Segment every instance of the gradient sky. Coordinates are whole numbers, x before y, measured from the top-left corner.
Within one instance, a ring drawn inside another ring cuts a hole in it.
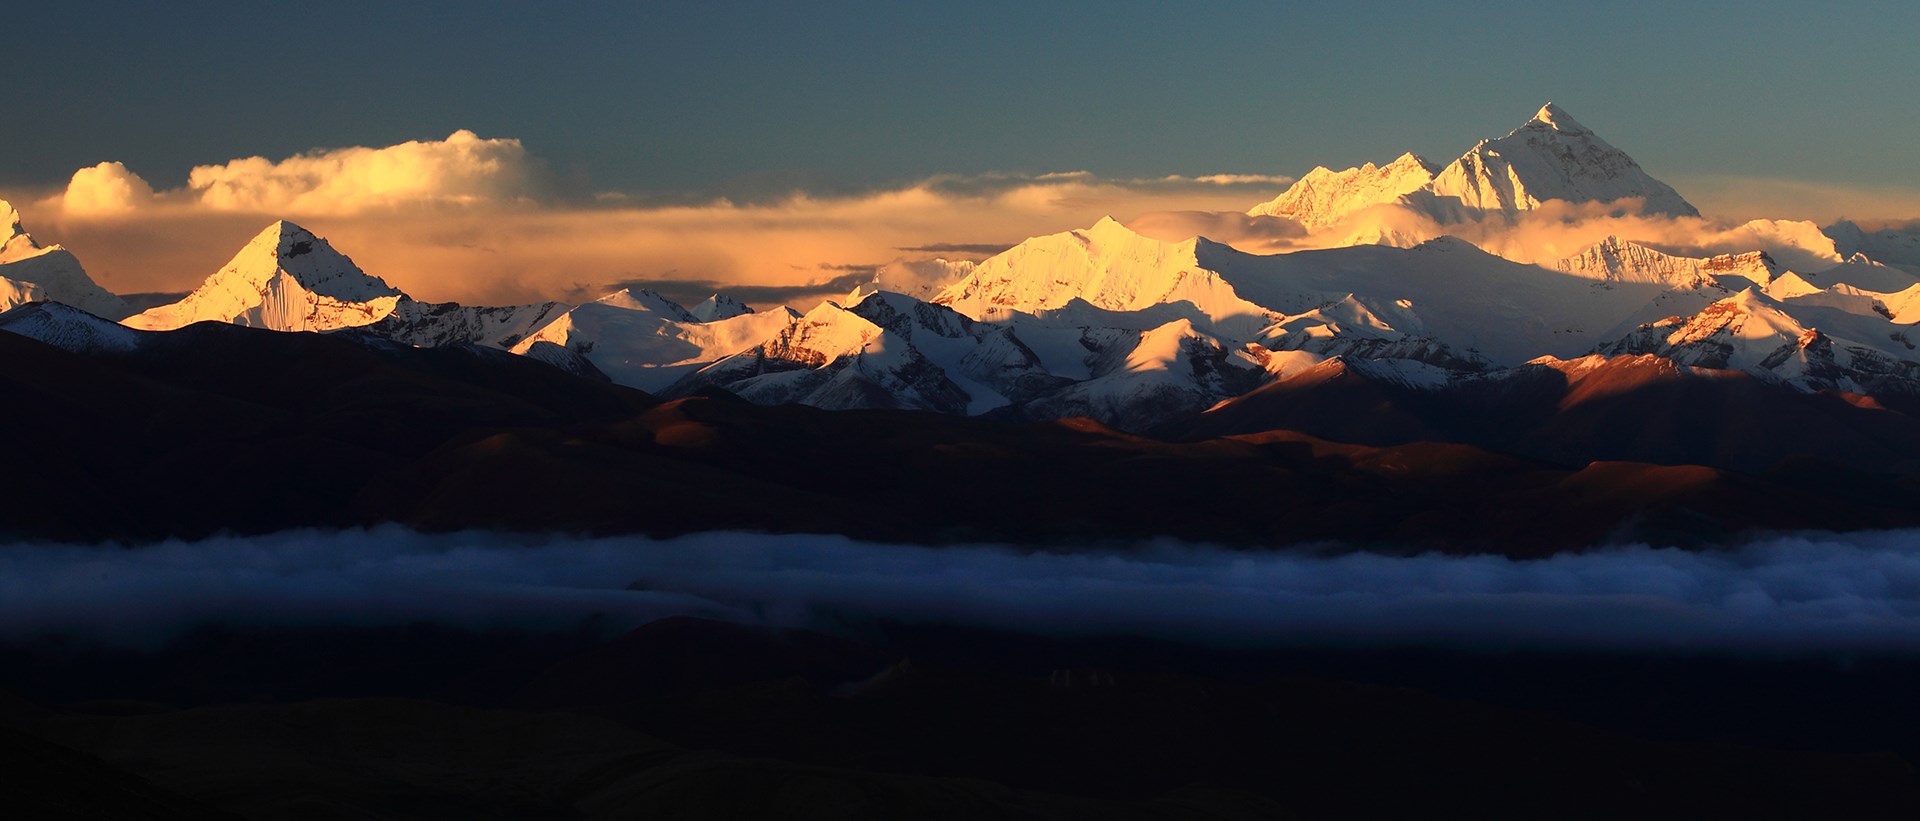
[[[121,160],[161,188],[181,185],[190,166],[252,155],[282,157],[308,149],[438,138],[458,128],[524,140],[530,151],[585,187],[667,196],[853,190],[948,172],[1088,170],[1107,176],[1233,173],[1299,174],[1317,164],[1341,167],[1413,150],[1444,161],[1482,137],[1503,133],[1552,98],[1667,179],[1730,174],[1920,191],[1912,135],[1920,132],[1913,35],[1920,30],[1920,7],[1904,2],[1579,3],[1485,2],[1455,6],[1408,2],[1156,4],[1131,2],[1061,3],[1023,1],[952,4],[805,2],[709,3],[49,3],[9,13],[0,186],[57,186],[78,167]]]

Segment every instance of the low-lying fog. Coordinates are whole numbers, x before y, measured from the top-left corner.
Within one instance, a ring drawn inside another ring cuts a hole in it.
[[[427,621],[477,627],[563,628],[596,613],[618,627],[669,615],[692,615],[777,626],[833,628],[879,619],[1011,629],[1051,635],[1125,634],[1222,644],[1399,643],[1687,650],[1920,650],[1920,531],[1778,535],[1720,553],[1622,546],[1534,561],[1471,557],[1239,552],[1156,541],[1128,552],[1031,553],[990,546],[935,548],[857,543],[840,537],[712,533],[667,540],[538,538],[475,533],[434,535],[384,528],[334,533],[303,532],[124,548],[23,544],[0,546],[0,640],[69,633],[125,645],[155,644],[190,626],[215,621],[275,624],[374,624]]]

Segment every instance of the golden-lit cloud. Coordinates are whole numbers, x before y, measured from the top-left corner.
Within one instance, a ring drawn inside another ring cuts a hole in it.
[[[319,151],[276,161],[256,157],[194,168],[184,188],[109,199],[94,197],[93,186],[119,177],[83,180],[28,210],[27,221],[37,233],[68,245],[107,288],[124,293],[190,290],[271,220],[289,218],[320,234],[370,272],[422,299],[490,303],[586,298],[621,282],[675,280],[760,287],[765,295],[827,293],[847,283],[849,270],[872,268],[900,259],[978,259],[1034,235],[1085,227],[1108,215],[1123,218],[1159,210],[1228,211],[1273,196],[1291,180],[1267,175],[1216,175],[1110,179],[1085,171],[1026,174],[941,175],[881,190],[830,196],[797,192],[750,203],[724,199],[661,205],[615,194],[574,201],[554,198],[542,187],[540,166],[515,139],[484,139],[463,130],[445,140]],[[115,163],[127,181],[140,179]]]
[[[1036,174],[939,175],[879,190],[837,195],[796,192],[749,202],[721,199],[660,205],[616,192],[571,200],[556,195],[540,162],[516,139],[484,138],[463,129],[442,140],[322,150],[277,160],[253,157],[193,168],[184,187],[156,192],[135,172],[111,161],[78,172],[65,190],[34,201],[13,192],[35,234],[70,247],[104,286],[121,293],[189,290],[270,221],[289,218],[321,234],[371,272],[421,299],[500,304],[548,299],[580,300],[625,282],[677,282],[789,301],[804,309],[819,296],[843,290],[854,274],[899,260],[978,259],[1030,237],[1090,226],[1106,215],[1145,233],[1171,242],[1202,235],[1259,254],[1364,242],[1409,244],[1444,233],[1459,236],[1514,260],[1548,262],[1570,256],[1611,234],[1690,256],[1767,249],[1791,267],[1808,272],[1830,263],[1831,247],[1813,222],[1740,221],[1751,215],[1819,216],[1820,208],[1767,208],[1812,193],[1811,189],[1725,181],[1699,201],[1710,214],[1738,219],[1643,217],[1617,205],[1551,204],[1515,219],[1445,226],[1404,208],[1382,206],[1357,213],[1335,227],[1311,233],[1287,219],[1246,216],[1248,206],[1274,198],[1291,179],[1254,173],[1112,178],[1081,170]],[[1893,194],[1824,189],[1821,202],[1858,203],[1847,215],[1920,216],[1920,205]],[[1735,209],[1720,197],[1754,196],[1763,206]]]
[[[1844,218],[1864,223],[1905,222],[1920,218],[1920,193],[1910,189],[1886,186],[1824,184],[1788,179],[1708,175],[1680,175],[1672,181],[1706,214],[1737,220],[1766,218],[1816,221],[1824,225]]]
[[[149,205],[156,193],[146,181],[119,162],[104,162],[76,171],[61,198],[61,209],[70,215],[93,216],[121,214]]]
[[[259,156],[192,168],[186,192],[203,207],[224,211],[350,214],[375,209],[436,203],[474,204],[533,197],[538,168],[517,139],[484,139],[465,129],[438,141],[412,141],[382,148],[358,147],[318,151],[274,161]]]

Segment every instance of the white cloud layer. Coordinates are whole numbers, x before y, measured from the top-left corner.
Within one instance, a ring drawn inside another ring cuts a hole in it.
[[[928,548],[858,543],[837,537],[711,533],[675,539],[543,539],[485,534],[427,535],[387,528],[327,534],[296,533],[128,549],[23,544],[0,547],[0,639],[75,632],[117,643],[152,643],[209,620],[291,624],[380,624],[430,620],[466,626],[566,627],[595,612],[627,627],[676,613],[790,627],[820,627],[868,618],[972,626],[1054,635],[1134,635],[1216,644],[1371,643],[1648,650],[1920,651],[1920,531],[1785,535],[1715,553],[1616,547],[1525,562],[1490,556],[1252,553],[1155,542],[1126,553],[1030,553],[991,547]]]

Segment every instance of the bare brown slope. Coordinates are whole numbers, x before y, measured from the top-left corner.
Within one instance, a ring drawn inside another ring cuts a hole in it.
[[[1902,477],[1920,474],[1920,419],[1835,395],[1809,395],[1738,373],[1687,371],[1654,356],[1620,356],[1586,367],[1532,365],[1492,378],[1470,378],[1438,390],[1406,387],[1337,360],[1235,399],[1197,417],[1167,425],[1161,433],[1176,439],[1198,439],[1276,429],[1297,430],[1340,441],[1387,445],[1429,440],[1469,443],[1527,458],[1576,467],[1594,461],[1632,461],[1670,465],[1699,465],[1752,474],[1804,470],[1817,464],[1840,472]]]
[[[1680,474],[1648,464],[1572,470],[1460,445],[1421,443],[1386,448],[1338,444],[1287,431],[1178,444],[1125,435],[1083,420],[1018,427],[907,412],[828,412],[799,407],[764,408],[715,396],[673,401],[629,421],[563,436],[525,431],[444,449],[403,472],[392,485],[366,497],[367,515],[437,530],[477,525],[532,530],[558,519],[599,531],[667,534],[715,528],[844,534],[866,539],[940,542],[977,540],[1069,545],[1164,536],[1265,547],[1328,540],[1393,549],[1440,549],[1533,555],[1619,537],[1709,542],[1754,527],[1886,526],[1908,515],[1901,507],[1862,506],[1816,493],[1783,500],[1782,488],[1724,471],[1700,469]]]

